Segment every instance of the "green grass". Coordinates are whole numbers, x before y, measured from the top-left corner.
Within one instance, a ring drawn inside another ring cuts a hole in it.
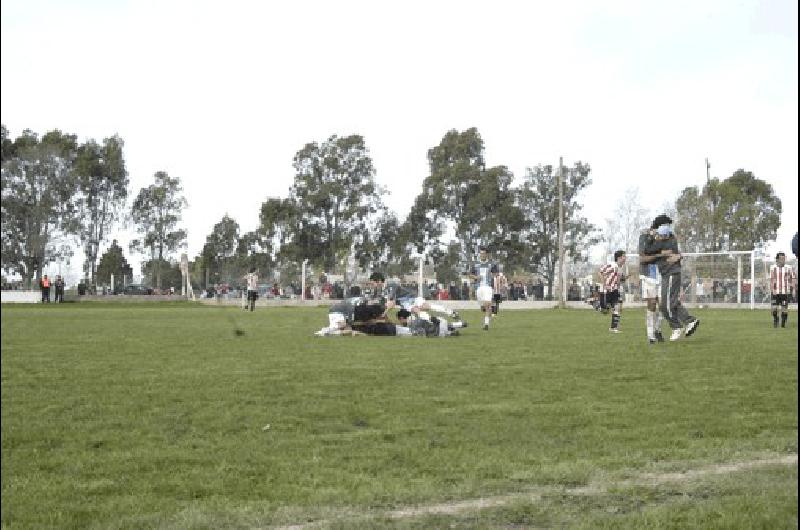
[[[788,329],[773,329],[768,311],[697,310],[702,323],[694,338],[649,347],[644,337],[644,310],[625,310],[621,335],[608,334],[608,317],[586,310],[505,311],[486,333],[479,328],[480,312],[463,312],[470,326],[457,339],[312,337],[327,321],[325,308],[260,308],[253,314],[233,308],[168,303],[4,306],[2,310],[2,523],[4,528],[248,528],[321,521],[324,528],[528,528],[532,527],[797,528],[797,465],[760,467],[669,484],[630,485],[646,473],[665,473],[797,454],[797,313],[791,312]],[[511,503],[457,514],[391,518],[391,510],[492,496],[512,496]],[[581,493],[582,486],[603,485],[593,493]],[[233,334],[235,325],[247,331],[241,338]]]

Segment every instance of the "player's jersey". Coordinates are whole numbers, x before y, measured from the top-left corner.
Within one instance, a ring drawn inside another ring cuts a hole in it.
[[[471,273],[478,277],[476,281],[476,287],[486,286],[494,288],[493,287],[494,274],[499,272],[499,267],[496,263],[489,261],[484,262],[478,261],[472,268]]]
[[[618,290],[623,273],[622,271],[616,262],[612,262],[601,267],[599,272],[603,279],[603,291],[608,292]]]
[[[649,279],[659,281],[660,278],[657,265],[655,262],[647,263],[642,263],[641,259],[645,254],[645,249],[650,242],[651,244],[652,237],[649,232],[645,232],[639,235],[638,250],[640,262],[639,267],[639,274],[641,279]]]
[[[258,275],[255,273],[248,273],[245,275],[247,284],[247,290],[254,291],[258,290]]]
[[[640,265],[640,279],[647,279],[652,280],[658,282],[660,281],[660,276],[657,265],[654,263],[648,264]],[[642,273],[643,269],[646,272]]]
[[[770,286],[772,294],[790,294],[795,283],[795,274],[793,269],[787,265],[779,266],[776,264],[770,268]]]
[[[495,291],[500,294],[507,297],[508,293],[508,281],[503,273],[499,273],[495,278]]]

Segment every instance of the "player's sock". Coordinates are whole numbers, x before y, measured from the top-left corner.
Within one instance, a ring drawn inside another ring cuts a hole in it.
[[[781,327],[785,327],[788,317],[788,312],[782,312],[781,317]]]
[[[438,304],[434,304],[428,303],[429,307],[431,311],[439,312],[452,317],[455,312],[442,305]]]
[[[614,329],[619,329],[620,315],[615,313],[613,315],[612,313],[611,328]]]
[[[655,339],[655,312],[647,310],[646,313],[646,325],[647,337],[650,339]]]
[[[490,322],[490,318],[488,314],[484,317],[484,326],[488,326]]]
[[[772,312],[774,328],[778,326],[778,313],[777,309],[775,309]]]

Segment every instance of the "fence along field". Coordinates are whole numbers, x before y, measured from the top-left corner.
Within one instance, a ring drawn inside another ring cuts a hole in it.
[[[621,335],[609,336],[607,318],[591,310],[501,311],[488,334],[479,329],[479,311],[461,312],[473,326],[454,339],[318,338],[310,334],[326,322],[325,308],[259,308],[252,314],[233,307],[179,303],[127,304],[6,305],[2,312],[2,524],[7,527],[182,528],[327,527],[349,528],[512,527],[797,527],[797,318],[793,311],[787,329],[773,329],[768,310],[697,310],[704,325],[694,337],[672,344],[646,345],[643,309],[623,310]],[[234,325],[247,332],[237,337]]]

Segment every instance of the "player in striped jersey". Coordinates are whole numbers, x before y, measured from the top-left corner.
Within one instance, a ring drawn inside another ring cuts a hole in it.
[[[603,280],[603,286],[601,296],[601,307],[604,311],[611,310],[612,314],[611,326],[608,330],[613,333],[620,333],[619,326],[621,315],[621,302],[619,289],[620,283],[626,279],[622,269],[627,258],[624,250],[617,250],[614,254],[614,261],[605,265],[599,269],[599,273]]]
[[[793,269],[786,265],[786,254],[780,251],[776,256],[776,262],[770,269],[771,307],[774,327],[778,328],[778,309],[780,306],[781,318],[780,316],[781,327],[785,328],[788,317],[788,303],[795,289],[796,277]]]

